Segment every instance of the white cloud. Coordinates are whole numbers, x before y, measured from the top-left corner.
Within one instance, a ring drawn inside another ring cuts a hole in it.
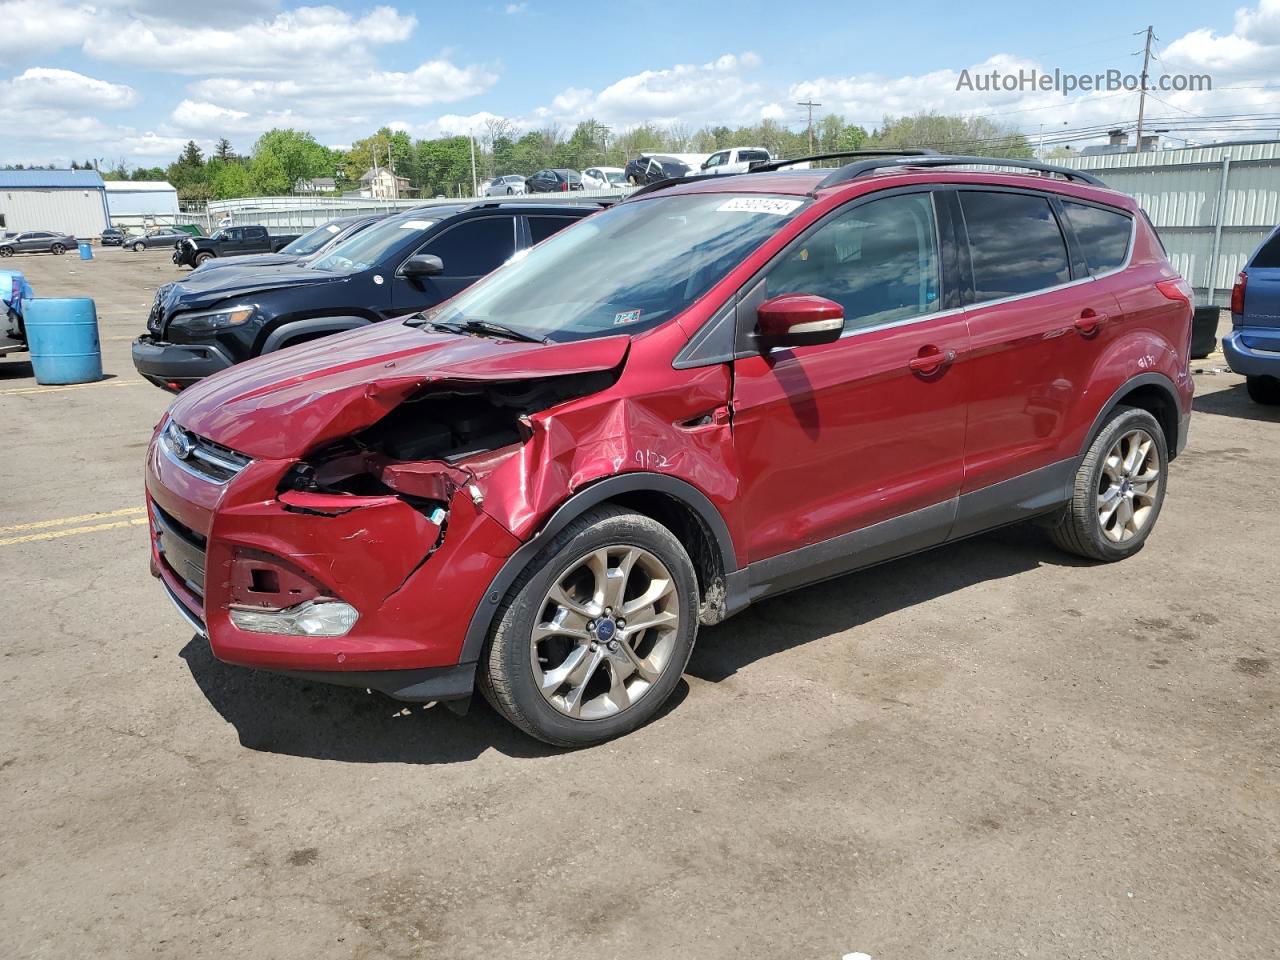
[[[235,27],[196,27],[174,23],[128,19],[105,22],[83,42],[86,54],[101,60],[186,74],[207,74],[212,68],[228,75],[263,76],[289,74],[300,68],[310,73],[333,73],[338,62],[345,69],[366,59],[370,47],[407,40],[417,25],[416,17],[387,6],[377,7],[359,19],[333,6],[298,7],[269,19],[245,23]]]
[[[527,12],[530,5],[526,2],[517,2],[515,3],[507,3],[504,9],[506,14],[511,15],[519,15]]]
[[[118,109],[134,105],[138,99],[136,91],[127,85],[111,83],[65,69],[34,67],[24,71],[6,84],[0,85],[0,97],[12,98],[25,107],[34,107]]]
[[[1221,79],[1259,73],[1270,75],[1280,72],[1280,0],[1261,0],[1256,8],[1243,8],[1236,11],[1234,29],[1230,34],[1220,35],[1209,29],[1196,29],[1167,45],[1162,58],[1167,68],[1188,71],[1208,70]]]
[[[90,33],[97,15],[95,8],[85,5],[65,3],[58,0],[3,0],[0,4],[0,22],[4,25],[0,32],[0,55],[14,57],[40,53],[78,44]]]

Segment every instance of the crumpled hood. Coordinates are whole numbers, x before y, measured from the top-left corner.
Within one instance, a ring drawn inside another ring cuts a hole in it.
[[[251,360],[201,381],[180,394],[168,412],[183,428],[255,458],[280,459],[299,457],[315,447],[345,437],[372,424],[421,387],[435,381],[509,381],[603,371],[618,367],[628,352],[630,337],[620,336],[546,345],[432,332],[391,320]]]
[[[212,306],[230,298],[238,298],[282,288],[327,283],[343,282],[347,279],[345,275],[299,268],[293,261],[278,266],[261,268],[243,272],[232,269],[221,269],[206,271],[195,271],[179,282],[169,285],[165,293],[165,313],[169,314],[176,310],[189,310]]]

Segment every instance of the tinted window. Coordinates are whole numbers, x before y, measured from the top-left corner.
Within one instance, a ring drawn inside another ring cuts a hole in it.
[[[514,217],[491,217],[465,222],[454,227],[426,244],[420,252],[433,254],[440,257],[444,265],[444,275],[450,277],[477,277],[492,272],[515,253]]]
[[[768,161],[769,157],[766,151],[758,150],[744,150],[739,152],[738,157],[740,162],[745,162]]]
[[[787,251],[767,275],[767,293],[770,298],[785,293],[814,294],[834,300],[845,308],[845,329],[876,325],[934,312],[939,305],[939,275],[932,201],[928,194],[912,194],[882,199],[861,205],[826,223],[801,243]]]
[[[959,194],[969,238],[976,302],[988,301],[1051,287],[1071,280],[1065,242],[1048,201],[1045,197],[1008,193],[993,193],[961,190]]]
[[[244,230],[246,239],[261,239],[266,237],[267,233],[265,227],[248,227]]]
[[[529,217],[528,222],[533,245],[538,243],[574,222],[574,218],[560,217]]]
[[[1119,268],[1126,258],[1132,230],[1132,221],[1127,215],[1097,207],[1064,201],[1063,206],[1083,252],[1091,273],[1095,274]]]
[[[1260,268],[1280,268],[1280,233],[1277,233],[1268,240],[1254,258],[1249,266]]]

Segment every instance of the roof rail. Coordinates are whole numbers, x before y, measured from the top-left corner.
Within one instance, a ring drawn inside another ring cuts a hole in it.
[[[772,172],[798,163],[855,157],[905,157],[936,156],[938,151],[925,148],[916,149],[868,148],[870,149],[835,152],[793,158],[764,161],[754,161],[750,163],[748,172]]]
[[[927,156],[901,156],[880,160],[871,159],[854,162],[835,170],[815,187],[814,191],[848,182],[881,169],[899,167],[994,166],[1029,170],[1044,174],[1054,174],[1067,179],[1102,187],[1107,186],[1102,180],[1083,171],[1034,161],[1008,158],[932,154]]]

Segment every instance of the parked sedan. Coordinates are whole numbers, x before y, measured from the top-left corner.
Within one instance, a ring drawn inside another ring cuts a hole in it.
[[[582,176],[584,188],[590,190],[604,190],[621,188],[627,184],[624,168],[604,167],[592,167],[583,171]]]
[[[9,257],[17,253],[33,253],[48,252],[57,255],[63,255],[67,249],[76,247],[78,242],[74,236],[65,233],[38,231],[20,232],[11,238],[0,241],[0,257]]]
[[[526,188],[528,193],[545,193],[575,191],[584,190],[581,174],[575,170],[563,168],[542,169],[526,180]]]
[[[122,230],[112,227],[107,227],[102,232],[100,236],[100,245],[104,247],[109,246],[122,246],[125,239],[125,234]]]
[[[526,183],[524,177],[517,175],[504,175],[494,179],[481,191],[484,196],[521,195],[526,194]]]
[[[125,241],[125,245],[137,253],[145,249],[161,247],[172,247],[181,240],[187,238],[189,234],[174,227],[159,227],[153,228],[143,235],[131,237]]]

